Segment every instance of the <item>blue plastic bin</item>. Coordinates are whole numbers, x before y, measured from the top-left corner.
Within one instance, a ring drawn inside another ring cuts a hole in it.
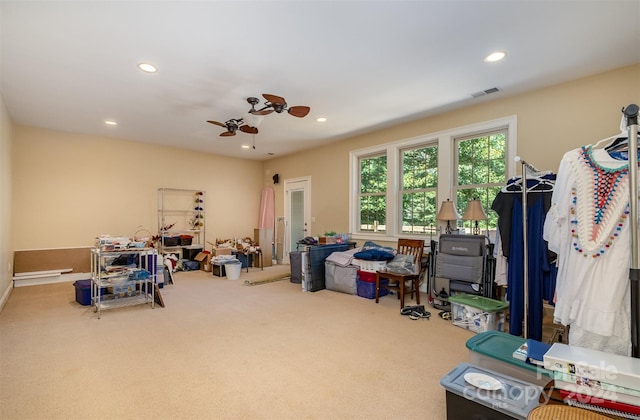
[[[73,283],[75,290],[76,301],[80,304],[84,306],[91,305],[91,278],[86,280],[79,280]],[[105,288],[101,288],[100,293],[101,297],[105,292]]]

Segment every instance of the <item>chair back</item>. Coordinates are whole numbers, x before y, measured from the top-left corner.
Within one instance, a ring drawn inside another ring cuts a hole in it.
[[[413,262],[417,268],[417,272],[421,272],[421,266],[424,249],[424,245],[425,241],[420,239],[411,239],[399,238],[397,246],[397,254],[412,255],[414,258]]]

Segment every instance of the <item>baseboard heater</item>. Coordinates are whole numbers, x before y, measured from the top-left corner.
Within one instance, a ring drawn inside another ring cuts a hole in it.
[[[13,277],[14,287],[19,287],[37,285],[64,282],[72,280],[69,276],[63,276],[64,273],[70,273],[74,270],[70,268],[68,269],[60,269],[41,271],[26,272],[20,273],[15,273]],[[84,274],[80,277],[87,277]],[[72,276],[76,277],[77,275]]]

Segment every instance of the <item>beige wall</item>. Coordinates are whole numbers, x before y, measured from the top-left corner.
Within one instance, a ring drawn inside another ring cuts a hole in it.
[[[96,235],[107,233],[114,235],[133,235],[140,224],[155,232],[157,225],[157,187],[200,189],[207,191],[207,240],[213,240],[217,237],[251,236],[257,221],[262,186],[273,185],[276,192],[276,216],[284,215],[283,180],[310,175],[312,186],[312,215],[317,220],[310,229],[313,235],[329,230],[348,231],[348,155],[353,150],[513,115],[518,117],[518,154],[540,168],[556,170],[562,155],[568,150],[615,134],[618,129],[621,106],[640,102],[640,64],[602,74],[516,96],[488,100],[463,109],[354,137],[306,152],[277,158],[261,163],[121,140],[51,131],[32,127],[14,126],[12,135],[6,111],[2,109],[3,182],[2,186],[3,204],[7,189],[13,188],[13,209],[2,208],[3,244],[11,219],[13,228],[12,249],[28,249],[89,246]],[[8,162],[3,151],[10,148],[13,135],[13,160]],[[280,173],[281,183],[274,186],[270,176]],[[5,216],[13,210],[13,218]]]
[[[640,64],[516,96],[495,99],[454,111],[410,123],[357,136],[310,151],[273,159],[265,163],[265,171],[280,173],[282,179],[311,176],[312,191],[311,198],[312,215],[316,220],[311,229],[313,234],[330,230],[341,232],[348,231],[348,157],[350,151],[373,145],[386,143],[513,115],[517,115],[518,155],[542,170],[556,170],[564,153],[572,149],[618,133],[622,106],[640,102]],[[276,189],[276,215],[281,215],[285,212],[282,182]]]
[[[12,124],[8,114],[2,97],[0,95],[0,310],[5,302],[5,293],[9,293],[11,289],[13,272],[12,263],[13,259],[12,236],[13,236],[12,229]]]
[[[253,236],[253,229],[258,224],[258,210],[261,194],[262,166],[260,162],[222,157],[189,151],[107,138],[66,133],[16,125],[14,133],[13,186],[13,204],[14,250],[91,246],[96,236],[102,234],[133,236],[140,225],[157,233],[157,188],[162,187],[205,190],[207,195],[206,217],[205,221],[207,240],[212,241],[219,237]]]

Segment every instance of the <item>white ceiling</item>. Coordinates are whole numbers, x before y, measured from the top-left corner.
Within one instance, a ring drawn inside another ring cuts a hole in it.
[[[259,160],[280,156],[382,127],[397,124],[477,102],[551,85],[640,62],[640,1],[515,1],[271,1],[1,1],[1,94],[14,123],[85,134],[106,136]],[[257,136],[239,132],[235,137],[219,137],[223,129],[205,122],[245,117],[250,107],[245,98],[266,93],[284,96],[290,106],[307,105],[312,110],[306,118],[274,113],[262,119]],[[483,57],[498,49],[509,54],[501,63],[484,63]],[[157,65],[159,72],[149,75],[135,68],[143,60]],[[497,87],[501,92],[474,99],[471,94]],[[255,140],[255,149],[243,150],[240,146]],[[104,125],[106,118],[119,122],[114,128]],[[320,115],[329,119],[324,123],[315,122]]]

